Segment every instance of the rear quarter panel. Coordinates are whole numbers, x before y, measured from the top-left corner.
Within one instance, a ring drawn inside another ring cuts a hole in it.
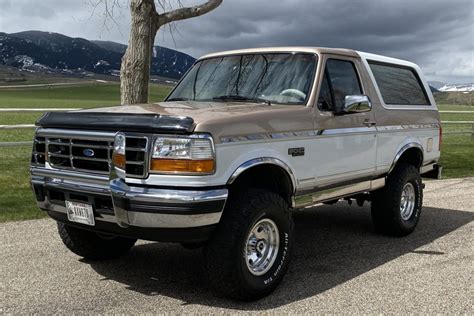
[[[440,119],[437,107],[429,86],[420,68],[415,64],[406,61],[375,55],[364,53],[360,53],[368,75],[369,83],[372,87],[370,95],[377,124],[378,137],[377,138],[377,155],[376,159],[377,169],[379,173],[387,172],[393,164],[395,157],[404,146],[410,143],[415,143],[420,145],[423,149],[423,164],[438,161],[440,156],[439,139]],[[431,105],[388,105],[384,103],[383,99],[367,60],[374,60],[409,67],[416,71],[419,77]]]

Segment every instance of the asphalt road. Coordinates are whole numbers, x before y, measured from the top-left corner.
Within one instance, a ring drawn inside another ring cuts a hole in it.
[[[389,238],[374,234],[367,206],[361,208],[341,202],[333,206],[324,206],[295,215],[297,237],[296,248],[287,277],[273,295],[254,303],[237,303],[215,297],[209,292],[200,270],[202,259],[199,250],[187,250],[178,245],[140,242],[127,256],[120,259],[98,263],[85,262],[65,249],[59,239],[54,222],[48,219],[0,224],[0,313],[142,313],[172,312],[177,313],[291,312],[296,313],[310,312],[339,314],[368,313],[437,313],[474,314],[474,178],[428,182],[425,191],[425,205],[419,226],[415,233],[405,238]]]

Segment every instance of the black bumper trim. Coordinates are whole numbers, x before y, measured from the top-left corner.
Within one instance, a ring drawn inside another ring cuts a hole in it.
[[[163,203],[139,201],[130,201],[130,199],[114,197],[114,204],[122,208],[127,211],[141,212],[146,213],[173,214],[174,215],[191,215],[215,213],[221,212],[225,204],[225,200],[210,201],[202,202],[190,202],[185,204],[181,203]]]

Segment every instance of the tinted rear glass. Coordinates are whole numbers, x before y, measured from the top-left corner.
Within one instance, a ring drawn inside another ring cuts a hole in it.
[[[369,64],[381,93],[383,99],[386,104],[395,105],[430,105],[429,100],[418,76],[414,70],[408,67],[401,66],[369,61]]]

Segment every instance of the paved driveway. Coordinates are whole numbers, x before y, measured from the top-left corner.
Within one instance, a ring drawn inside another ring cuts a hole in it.
[[[232,302],[212,296],[207,287],[200,270],[202,258],[199,250],[187,250],[178,245],[140,242],[127,256],[120,259],[99,263],[85,262],[64,248],[57,235],[54,222],[50,219],[0,224],[0,313],[128,313],[153,313],[162,312],[185,313],[250,312],[272,311],[282,312],[355,313],[474,313],[473,301],[474,295],[474,178],[428,182],[425,191],[425,206],[417,232],[405,238],[389,238],[374,234],[368,207],[349,206],[342,202],[332,206],[324,206],[295,215],[297,237],[296,248],[287,277],[274,294],[259,301],[245,304]]]

